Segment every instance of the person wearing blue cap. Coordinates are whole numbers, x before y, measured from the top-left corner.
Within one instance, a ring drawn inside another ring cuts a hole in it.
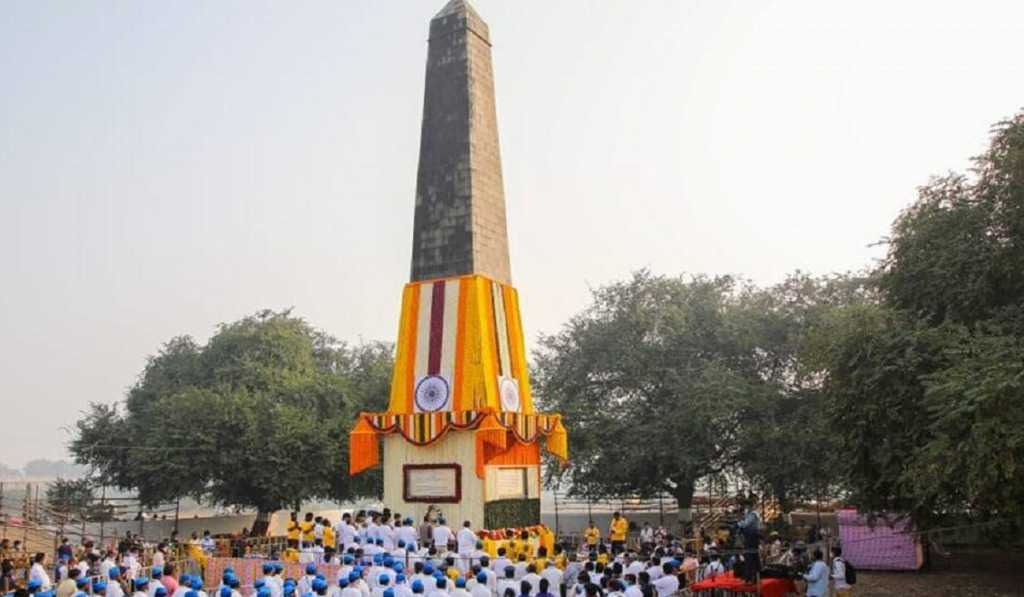
[[[220,589],[219,593],[219,597],[232,597],[232,590],[229,586],[225,586]]]
[[[42,592],[42,586],[40,578],[30,578],[26,586],[27,592],[31,595]]]
[[[312,592],[312,584],[316,577],[317,571],[316,565],[312,563],[308,563],[305,568],[305,575],[300,578],[296,588],[299,595],[303,595]]]
[[[256,591],[256,597],[270,597],[272,591],[265,585]]]
[[[505,567],[503,571],[504,576],[497,581],[497,595],[504,596],[507,590],[511,590],[515,596],[519,594],[519,588],[518,584],[515,580],[515,567],[510,565]]]
[[[87,593],[83,591],[78,591],[74,593],[72,597],[88,597]]]
[[[35,554],[29,573],[29,581],[36,580],[39,586],[37,591],[48,591],[52,586],[50,577],[45,568],[45,554],[41,552]]]
[[[458,576],[455,581],[455,588],[451,592],[451,597],[471,597],[470,592],[466,590],[466,579],[462,576]]]
[[[396,597],[395,592],[393,588],[388,588],[383,591],[382,596],[383,597]]]
[[[101,580],[97,580],[93,582],[92,591],[93,595],[97,595],[105,597],[107,592],[108,584]]]
[[[165,587],[161,584],[156,586],[154,590],[154,597],[167,597],[167,592]]]
[[[488,586],[488,575],[482,571],[476,575],[476,582],[471,591],[472,597],[492,597],[491,589]]]
[[[394,590],[396,597],[412,597],[412,592],[404,574],[400,572],[397,572],[395,577]]]
[[[419,580],[414,580],[411,586],[411,589],[414,595],[420,595],[424,594],[424,583]]]
[[[162,579],[163,573],[162,567],[158,566],[153,566],[151,570],[151,581],[149,584],[148,593],[148,597],[156,597],[156,592],[157,588],[163,589],[166,596],[166,587],[164,587]]]
[[[316,595],[320,597],[325,597],[328,589],[328,584],[325,579],[319,578],[315,578],[312,584],[313,592]]]
[[[184,597],[200,597],[199,593],[195,590],[190,590],[186,592]]]
[[[442,575],[438,575],[435,580],[432,589],[427,593],[427,597],[449,597],[448,588],[448,579]]]
[[[196,592],[198,597],[208,597],[207,593],[203,590],[204,584],[201,577],[197,576],[192,579],[192,590]]]
[[[119,567],[115,565],[109,568],[107,572],[108,585],[106,593],[106,597],[124,597],[124,588],[121,582],[121,572]]]
[[[133,587],[133,592],[132,597],[146,597],[148,594],[148,587],[149,579],[146,577],[138,577],[132,581]]]

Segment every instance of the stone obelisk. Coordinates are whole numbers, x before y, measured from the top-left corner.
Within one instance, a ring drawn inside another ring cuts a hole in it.
[[[465,0],[452,0],[431,20],[415,206],[411,280],[404,288],[389,407],[384,413],[362,413],[350,435],[349,471],[351,475],[378,465],[383,451],[384,504],[419,520],[432,506],[440,507],[453,525],[468,520],[476,527],[502,528],[535,525],[540,519],[540,446],[564,460],[567,454],[567,435],[558,415],[537,413],[533,407],[517,291],[511,285],[504,198],[488,26]]]
[[[487,25],[465,0],[451,0],[431,21],[430,28],[416,197],[411,280],[415,281],[476,273],[504,284],[510,284],[510,269],[489,29]]]

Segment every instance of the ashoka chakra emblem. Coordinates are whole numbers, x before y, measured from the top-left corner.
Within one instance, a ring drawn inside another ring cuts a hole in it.
[[[418,382],[415,391],[415,402],[418,409],[424,412],[436,412],[444,409],[448,403],[450,394],[448,382],[442,377],[438,375],[431,375],[423,378]]]
[[[520,411],[520,399],[518,382],[514,378],[501,377],[499,386],[500,400],[503,409],[507,411]]]

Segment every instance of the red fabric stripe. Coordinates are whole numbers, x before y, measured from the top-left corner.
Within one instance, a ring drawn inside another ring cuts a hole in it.
[[[428,374],[435,375],[439,374],[442,355],[442,348],[444,317],[445,281],[437,281],[433,285],[431,304],[429,348]]]

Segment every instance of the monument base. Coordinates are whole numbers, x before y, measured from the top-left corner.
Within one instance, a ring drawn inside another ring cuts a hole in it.
[[[524,444],[518,443],[504,451],[494,451],[485,446],[483,478],[477,476],[477,444],[474,430],[450,430],[441,438],[425,446],[416,446],[397,433],[383,437],[384,504],[405,517],[411,517],[418,525],[431,505],[439,509],[450,527],[457,529],[468,519],[473,529],[529,526],[540,522],[540,497],[541,485],[538,443]]]

